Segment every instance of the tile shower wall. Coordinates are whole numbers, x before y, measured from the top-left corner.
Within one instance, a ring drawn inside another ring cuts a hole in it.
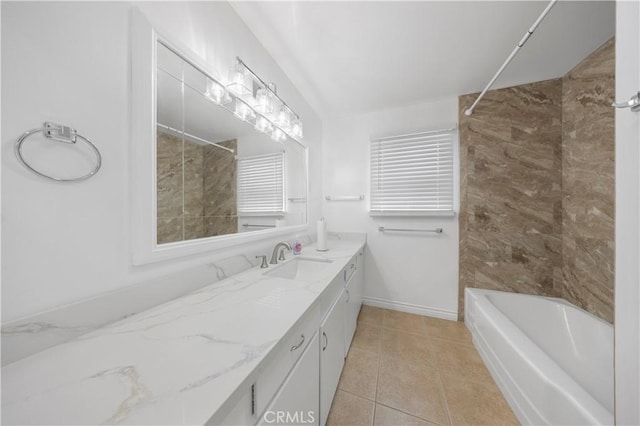
[[[562,79],[556,79],[487,92],[488,93],[469,118],[463,112],[474,100],[476,95],[460,96],[461,193],[459,318],[463,316],[464,288],[470,287],[553,296],[559,296],[562,291],[562,209],[562,173],[562,127],[561,123]]]
[[[563,167],[562,172],[563,198],[563,229],[562,238],[563,260],[563,298],[612,323],[614,319],[614,261],[615,151],[615,113],[611,105],[615,95],[615,40],[611,39],[563,77]]]
[[[158,183],[157,202],[158,244],[236,233],[237,227],[236,163],[231,153],[212,146],[193,143],[176,136],[158,132],[157,141],[157,175]],[[237,141],[233,140],[219,143],[237,152]]]
[[[613,227],[614,187],[613,174],[614,118],[612,109],[614,68],[614,43],[612,39],[589,56],[563,78],[489,91],[470,118],[462,113],[476,98],[477,94],[460,96],[459,103],[461,174],[459,318],[463,318],[464,287],[473,287],[564,298],[608,321],[613,322]]]

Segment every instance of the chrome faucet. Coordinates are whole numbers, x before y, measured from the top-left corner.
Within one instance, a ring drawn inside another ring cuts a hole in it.
[[[284,256],[284,252],[281,252],[280,257],[278,260],[278,252],[280,248],[280,247],[284,247],[288,250],[291,250],[291,247],[289,243],[285,242],[278,242],[274,248],[271,259],[269,263],[272,264],[277,264],[279,260],[285,260]]]

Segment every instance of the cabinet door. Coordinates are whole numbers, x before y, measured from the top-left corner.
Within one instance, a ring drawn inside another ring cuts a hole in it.
[[[325,424],[344,364],[345,352],[344,348],[345,330],[345,304],[346,296],[343,288],[338,298],[321,325],[319,338],[320,342],[320,426]]]
[[[357,310],[356,319],[362,305],[364,296],[364,248],[358,252],[357,259],[357,268],[356,272],[353,277],[354,297],[356,301],[357,306]]]
[[[262,425],[275,424],[294,424],[319,425],[319,378],[318,373],[320,365],[320,353],[318,332],[316,333],[274,398],[263,414],[258,424]]]
[[[363,251],[361,250],[354,258],[353,263],[355,266],[355,270],[346,286],[347,296],[346,302],[345,341],[345,353],[348,353],[357,325],[357,321],[363,300],[364,290],[364,281],[363,276],[364,272],[363,267]]]
[[[356,274],[359,272],[356,270],[345,287],[345,335],[344,339],[345,357],[348,352],[356,330],[358,313],[359,313],[359,305],[357,301],[357,291],[355,283]]]

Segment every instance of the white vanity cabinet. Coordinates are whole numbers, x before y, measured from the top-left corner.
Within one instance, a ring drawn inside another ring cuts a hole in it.
[[[281,340],[265,362],[256,371],[255,378],[247,383],[234,399],[233,408],[224,415],[213,417],[208,424],[241,425],[298,424],[325,426],[356,326],[363,297],[363,249],[361,247],[326,287],[316,301]]]
[[[363,252],[361,249],[358,254],[352,258],[346,268],[344,277],[346,278],[345,291],[347,296],[345,301],[346,305],[345,322],[345,355],[347,354],[354,336],[357,325],[357,321],[362,303],[364,290],[363,269]]]
[[[320,366],[320,351],[318,333],[316,333],[309,343],[282,386],[259,420],[258,425],[279,424],[296,424],[319,425],[318,407],[319,399],[319,378],[318,373]]]
[[[345,360],[345,349],[344,345],[345,333],[345,310],[346,292],[342,288],[337,299],[322,322],[320,330],[320,426],[325,425],[333,398],[336,391]]]

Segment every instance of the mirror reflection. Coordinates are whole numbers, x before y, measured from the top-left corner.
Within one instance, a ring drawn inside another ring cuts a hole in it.
[[[306,223],[307,174],[306,165],[306,148],[290,139],[278,142],[230,112],[230,108],[215,103],[207,93],[207,75],[158,41],[157,50],[157,121],[156,126],[157,218],[157,243],[162,244]]]

